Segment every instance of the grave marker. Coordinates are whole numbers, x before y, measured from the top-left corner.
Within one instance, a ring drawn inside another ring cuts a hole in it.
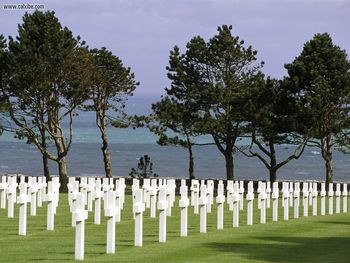
[[[266,196],[267,194],[266,203],[266,208],[270,208],[271,206],[271,182],[269,181],[267,182],[266,183]]]
[[[93,192],[94,208],[94,224],[100,224],[101,218],[101,199],[103,195],[103,193],[101,190],[101,180],[102,179],[98,178],[95,183],[95,188]]]
[[[290,198],[289,186],[288,182],[283,182],[283,186],[282,190],[283,194],[283,200],[284,216],[284,220],[289,220],[289,196]]]
[[[133,205],[133,212],[135,215],[135,236],[134,245],[142,247],[143,227],[143,213],[145,209],[145,205],[143,199],[143,190],[139,189],[135,190],[135,201]]]
[[[261,224],[265,224],[266,222],[266,201],[267,197],[266,190],[266,183],[263,183],[263,181],[260,185],[260,191],[259,195],[260,203],[260,222]]]
[[[30,202],[30,196],[27,195],[27,183],[21,183],[19,189],[20,187],[20,193],[18,197],[17,198],[17,203],[20,205],[19,210],[19,235],[26,235],[27,217],[27,203]]]
[[[162,186],[160,187],[159,188],[158,208],[159,212],[159,242],[166,242],[166,211],[168,204],[166,199],[167,191],[166,187]]]
[[[317,183],[313,183],[313,193],[312,191],[313,203],[312,205],[313,209],[313,216],[317,216],[317,198],[318,194],[317,187]]]
[[[346,213],[347,211],[347,196],[348,192],[347,189],[347,185],[345,182],[343,185],[343,194],[342,192],[343,198],[343,213]]]
[[[186,180],[181,180],[181,182],[180,193],[181,197],[179,201],[179,206],[181,210],[180,214],[181,218],[180,229],[180,236],[187,236],[188,222],[187,223],[188,217],[188,208],[189,204],[188,193],[188,189],[186,184]]]
[[[253,183],[251,180],[248,184],[248,191],[246,196],[247,204],[247,225],[252,225],[253,223],[253,206],[254,194]]]
[[[278,182],[274,182],[273,184],[272,201],[272,220],[276,222],[278,221],[278,203],[279,195]]]
[[[0,208],[6,208],[6,191],[8,186],[7,185],[7,177],[5,176],[1,176],[0,191]]]
[[[156,206],[157,188],[157,179],[152,179],[151,182],[151,186],[149,191],[150,199],[150,216],[151,218],[155,218],[156,216]]]
[[[336,198],[336,212],[337,214],[340,213],[340,195],[341,197],[340,185],[338,182],[336,185],[336,194],[335,192]]]
[[[30,199],[31,207],[31,216],[36,216],[37,197],[37,193],[38,189],[37,184],[36,177],[28,177],[29,190],[31,201]]]
[[[198,203],[199,195],[199,184],[198,180],[192,180],[191,183],[191,189],[190,187],[191,193],[191,204],[194,208],[194,213],[197,214],[199,213],[199,207]]]
[[[115,245],[116,219],[116,215],[118,212],[117,208],[116,210],[115,199],[115,193],[116,192],[112,191],[107,192],[107,193],[104,212],[105,212],[105,217],[107,217],[107,240],[106,253],[109,254],[114,254],[115,252]]]
[[[326,213],[325,212],[326,208],[325,204],[326,202],[326,198],[325,183],[321,183],[321,190],[320,194],[321,198],[321,214],[323,217]]]
[[[309,184],[306,182],[304,182],[303,185],[303,216],[306,217],[308,216],[309,198]]]
[[[85,207],[84,195],[82,193],[78,193],[77,195],[76,202],[76,208],[74,212],[73,213],[73,217],[76,224],[75,241],[75,260],[83,260],[84,258],[84,251],[85,229],[85,220],[87,220],[88,216],[88,211],[84,209]]]
[[[17,181],[17,177],[15,176],[10,176],[12,177],[8,177],[8,182],[9,182],[7,190],[8,200],[8,218],[13,218],[14,216],[14,205],[16,197]]]
[[[333,215],[333,198],[334,194],[333,183],[329,183],[328,190],[328,195],[329,199],[328,202],[329,200],[328,211],[329,215]]]
[[[223,181],[221,180],[219,180],[218,185],[216,201],[217,205],[217,229],[219,230],[223,229],[224,210],[224,204],[225,200],[224,189]]]
[[[206,207],[207,201],[206,188],[205,184],[202,184],[200,188],[200,197],[198,201],[199,201],[200,219],[200,233],[206,233]]]
[[[47,215],[47,230],[52,231],[54,230],[54,199],[55,201],[54,192],[54,184],[51,180],[48,184],[48,192],[46,196],[46,201],[48,202]]]
[[[300,190],[300,184],[299,182],[295,182],[294,187],[294,191],[293,195],[294,199],[294,218],[297,219],[299,218],[299,206]]]

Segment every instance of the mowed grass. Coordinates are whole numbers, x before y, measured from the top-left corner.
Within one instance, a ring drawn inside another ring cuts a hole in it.
[[[216,230],[216,205],[212,206],[212,213],[208,214],[207,221],[207,234],[199,233],[199,215],[193,214],[193,207],[189,207],[188,219],[189,229],[188,237],[180,237],[180,211],[177,205],[178,199],[172,211],[172,216],[167,218],[167,243],[158,243],[158,218],[154,219],[149,218],[149,208],[144,214],[144,236],[143,247],[134,247],[134,222],[132,218],[131,198],[128,194],[122,216],[122,222],[117,223],[116,238],[116,254],[106,254],[106,220],[102,210],[101,225],[93,225],[93,212],[89,212],[89,217],[85,225],[85,262],[219,262],[350,262],[350,213],[335,214],[331,216],[302,217],[302,207],[300,207],[300,219],[293,219],[293,208],[290,208],[290,221],[283,221],[283,209],[279,208],[279,222],[272,222],[271,215],[271,208],[267,210],[267,222],[264,226],[259,223],[260,212],[257,208],[257,199],[254,200],[254,226],[246,226],[246,205],[244,211],[240,211],[240,228],[232,228],[232,213],[225,204],[224,230]],[[5,209],[0,209],[0,262],[29,262],[33,261],[48,262],[68,262],[74,260],[74,250],[75,228],[71,227],[71,219],[66,194],[61,194],[59,205],[55,219],[55,231],[46,231],[46,204],[37,210],[38,215],[34,217],[29,215],[30,206],[28,204],[28,213],[27,236],[18,236],[18,205],[15,211],[15,218],[9,219]]]

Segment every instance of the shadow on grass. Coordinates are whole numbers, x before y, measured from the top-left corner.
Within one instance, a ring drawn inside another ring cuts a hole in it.
[[[332,224],[341,225],[345,225],[350,226],[350,222],[340,221],[320,221],[320,223],[325,224]]]
[[[220,252],[229,253],[240,255],[245,258],[251,260],[260,260],[270,262],[334,262],[350,262],[349,258],[350,242],[350,237],[323,237],[319,238],[303,237],[268,237],[264,238],[254,238],[251,243],[237,243],[239,242],[217,243],[212,242],[205,245],[209,248]]]

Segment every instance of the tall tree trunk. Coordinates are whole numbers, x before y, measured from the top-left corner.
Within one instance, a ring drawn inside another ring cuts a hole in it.
[[[329,183],[333,183],[333,166],[332,153],[333,152],[329,151],[326,153],[327,157],[325,160],[326,172],[326,184],[328,187]]]
[[[48,163],[48,159],[46,155],[42,154],[43,166],[44,176],[45,176],[47,181],[51,180],[50,179],[50,175]],[[42,147],[45,149],[47,149],[46,137],[45,128],[41,128],[40,131],[41,135]]]
[[[102,141],[102,145],[101,150],[102,150],[104,163],[105,175],[108,178],[112,178],[112,173],[111,158],[108,141],[107,133],[105,125],[104,126],[101,122],[100,128]]]
[[[225,155],[226,166],[226,170],[227,180],[234,180],[234,166],[232,153],[232,148],[228,149],[227,148]]]
[[[68,192],[68,181],[67,166],[67,162],[65,157],[62,157],[62,158],[58,160],[58,166],[60,182],[60,192]],[[64,142],[59,138],[57,139],[55,139],[55,143],[57,150],[58,157],[59,156],[65,156],[66,154],[65,147],[63,144]],[[62,137],[64,138],[64,136],[62,133]]]
[[[189,178],[190,180],[195,179],[194,172],[194,157],[192,147],[192,142],[191,142],[189,133],[186,132],[186,129],[185,131],[187,146],[187,147],[189,154]]]
[[[322,156],[325,161],[326,171],[326,186],[328,190],[328,187],[329,183],[333,183],[333,164],[331,140],[331,136],[330,135],[325,138],[321,140],[321,148]]]
[[[67,164],[66,159],[64,156],[58,163],[59,174],[60,184],[60,192],[64,192],[64,193],[68,192],[68,181],[67,168]]]
[[[277,165],[276,154],[274,144],[272,140],[269,141],[270,155],[270,166],[269,170],[270,178],[270,182],[275,182],[277,178]]]
[[[50,179],[50,175],[48,163],[48,158],[44,155],[42,155],[43,162],[43,166],[44,176],[45,176],[47,181],[51,180]]]

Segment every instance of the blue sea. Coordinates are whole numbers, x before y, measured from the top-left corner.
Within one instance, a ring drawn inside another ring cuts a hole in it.
[[[154,172],[163,177],[188,178],[188,154],[186,149],[175,146],[160,146],[156,144],[157,137],[144,128],[136,129],[118,129],[110,127],[108,131],[112,161],[112,171],[114,176],[128,176],[131,168],[136,167],[140,157],[147,154],[151,157]],[[74,122],[74,142],[68,156],[68,172],[70,176],[103,176],[104,170],[102,158],[100,134],[94,122],[95,118],[93,112],[81,112]],[[0,173],[19,173],[31,175],[42,175],[42,162],[41,155],[35,146],[16,139],[9,133],[4,133],[0,138]],[[292,161],[278,171],[278,180],[323,180],[325,176],[325,165],[318,148],[307,148],[300,159]],[[217,150],[216,146],[195,146],[194,150],[195,160],[195,178],[226,178],[224,156]],[[258,159],[245,157],[241,154],[234,154],[234,171],[236,179],[258,179],[263,180],[268,179],[268,171]],[[151,103],[157,101],[161,96],[139,95],[130,98],[126,109],[131,114],[148,114],[151,110]],[[334,180],[339,181],[350,181],[350,156],[334,150]],[[294,150],[294,146],[280,146],[276,149],[280,160],[284,159]],[[50,161],[50,174],[57,174],[57,167],[55,163]],[[209,141],[211,137],[202,137],[197,140]],[[239,143],[243,145],[250,141],[244,140]]]

